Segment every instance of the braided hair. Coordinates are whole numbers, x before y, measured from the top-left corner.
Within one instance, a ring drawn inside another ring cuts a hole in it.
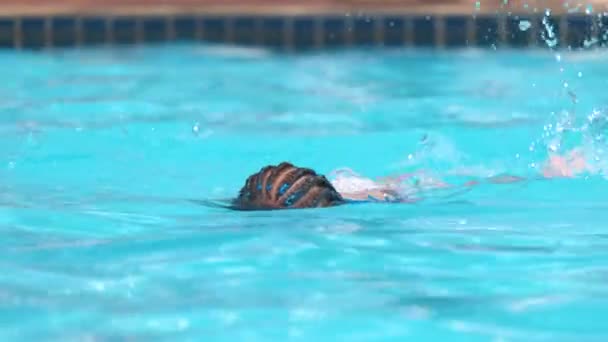
[[[344,200],[327,179],[311,169],[298,167],[286,162],[276,165],[265,166],[258,172],[248,177],[245,184],[241,189],[238,196],[233,202],[233,208],[239,210],[264,210],[298,208],[328,207],[343,204]]]

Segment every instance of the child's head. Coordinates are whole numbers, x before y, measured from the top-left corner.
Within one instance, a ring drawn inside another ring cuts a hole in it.
[[[250,176],[240,191],[238,196],[233,203],[235,209],[246,210],[263,210],[297,208],[329,207],[345,203],[342,197],[324,176],[318,175],[311,169],[296,167],[289,163],[284,162],[276,166],[266,166],[257,173]]]

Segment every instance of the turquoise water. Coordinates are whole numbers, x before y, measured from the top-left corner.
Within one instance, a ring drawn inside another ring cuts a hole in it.
[[[604,318],[608,313],[608,208],[602,125],[590,125],[589,116],[601,119],[608,101],[608,55],[604,52],[563,53],[558,57],[546,51],[353,51],[298,55],[274,55],[262,50],[176,45],[155,47],[72,51],[0,52],[0,190],[0,340],[26,340],[97,341],[132,340],[236,341],[301,340],[571,341],[606,341],[608,333]],[[325,173],[346,166],[370,178],[424,169],[455,183],[504,173],[536,178],[550,148],[561,151],[581,147],[594,170],[573,179],[534,180],[508,185],[484,185],[462,193],[433,193],[417,204],[368,204],[326,209],[243,213],[199,205],[191,200],[216,200],[234,197],[247,176],[267,164],[287,160]]]

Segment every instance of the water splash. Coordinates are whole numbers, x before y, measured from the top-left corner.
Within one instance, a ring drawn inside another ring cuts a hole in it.
[[[589,163],[593,173],[600,174],[604,176],[608,176],[608,160],[606,157],[606,152],[608,149],[608,140],[606,134],[608,131],[608,109],[601,110],[597,109],[593,109],[591,113],[587,116],[586,121],[581,128],[581,131],[583,135],[583,143],[582,148]]]
[[[543,131],[541,138],[531,143],[529,149],[531,153],[536,154],[529,166],[535,169],[542,165],[548,156],[555,155],[567,156],[575,154],[581,156],[587,166],[587,173],[598,175],[608,176],[608,159],[606,155],[608,148],[608,109],[594,109],[585,118],[577,118],[574,111],[563,110],[557,113],[552,112],[550,121],[543,126]]]
[[[605,132],[608,128],[608,109],[601,110],[595,109],[588,116],[577,118],[576,107],[579,101],[572,84],[565,76],[561,81],[561,86],[564,94],[570,98],[572,104],[572,108],[551,113],[548,123],[544,125],[541,138],[531,143],[529,149],[532,154],[539,153],[538,158],[529,164],[531,168],[539,168],[548,155],[571,155],[575,153],[582,156],[587,164],[593,167],[589,170],[596,174],[604,174],[608,168],[608,162],[605,155],[608,145]],[[559,42],[555,27],[552,23],[552,14],[550,9],[546,9],[542,21],[541,38],[552,51],[558,46]],[[597,14],[597,27],[594,36],[588,37],[583,41],[583,48],[587,49],[597,44],[601,44],[600,39],[608,39],[608,30],[603,33],[603,14]],[[561,74],[566,76],[562,54],[556,52],[554,56]],[[567,12],[582,10],[584,5],[578,4],[575,8],[570,8],[567,2],[563,5],[570,10]],[[593,6],[589,4],[584,9],[586,15],[593,13]],[[576,72],[577,78],[582,78],[582,71]]]
[[[594,37],[590,37],[590,38],[584,40],[583,44],[584,48],[589,48],[599,42],[599,40],[598,39]]]
[[[554,28],[550,21],[551,12],[548,8],[543,17],[542,22],[544,29],[541,33],[541,37],[550,48],[554,48],[558,44],[558,40],[555,33]]]
[[[521,20],[518,25],[520,30],[523,31],[527,31],[531,26],[531,25],[530,21],[526,20]]]

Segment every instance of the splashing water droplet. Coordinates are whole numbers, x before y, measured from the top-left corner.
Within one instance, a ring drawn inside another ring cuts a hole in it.
[[[200,131],[200,125],[198,122],[194,124],[192,128],[192,132],[196,135],[198,135]]]
[[[563,83],[564,88],[568,88],[569,84],[566,82]]]
[[[591,38],[589,39],[585,39],[583,43],[584,47],[586,48],[590,47],[598,42],[598,39],[596,38]]]
[[[541,34],[541,35],[543,39],[549,47],[555,47],[557,44],[557,39],[555,33],[551,24],[548,19],[550,15],[550,11],[548,8],[545,13],[545,15],[542,20],[542,23],[545,29]]]
[[[589,121],[591,122],[596,119],[601,117],[601,111],[598,111],[600,110],[594,108],[588,118]]]
[[[582,72],[578,72],[578,74],[577,74],[580,79],[582,76]]]
[[[531,26],[531,25],[530,21],[526,20],[521,20],[519,23],[519,29],[522,31],[527,31]]]
[[[562,61],[561,60],[561,55],[560,54],[556,54],[555,57],[558,62]]]
[[[556,142],[551,142],[548,147],[548,149],[552,152],[557,152],[558,148],[558,146]]]
[[[590,4],[588,4],[585,10],[585,13],[588,15],[592,13],[593,11],[593,6]]]

